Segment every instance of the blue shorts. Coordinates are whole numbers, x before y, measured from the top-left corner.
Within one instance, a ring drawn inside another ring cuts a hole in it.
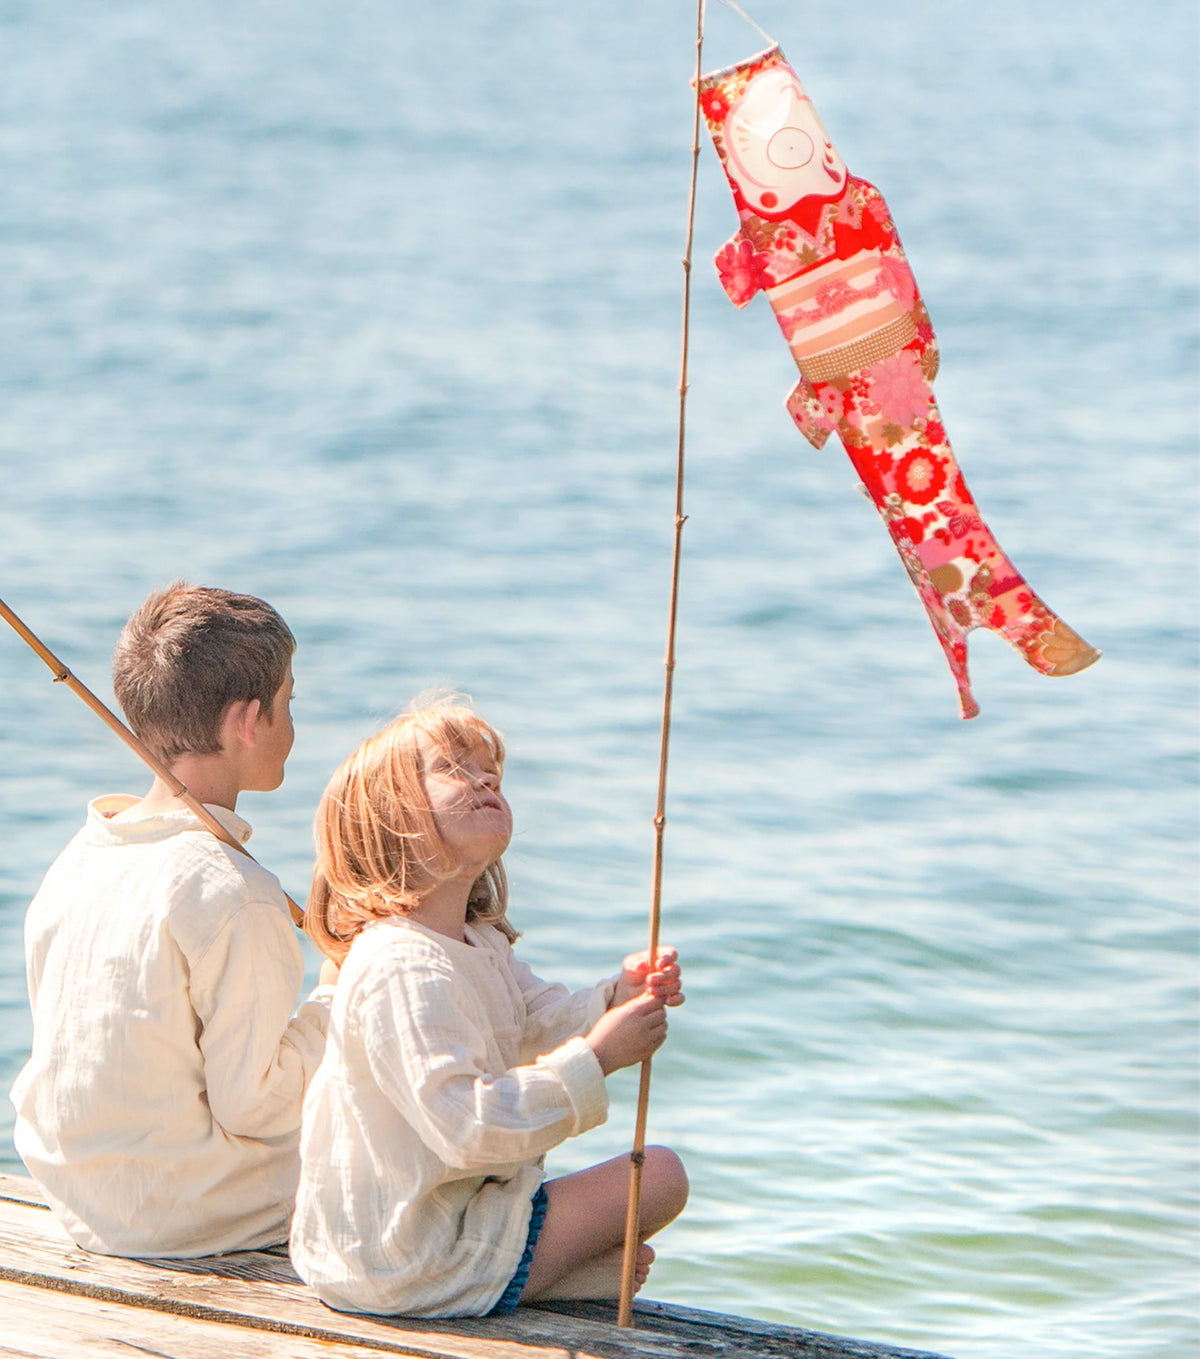
[[[539,1187],[533,1198],[531,1214],[525,1248],[517,1268],[500,1298],[488,1315],[509,1315],[515,1312],[522,1292],[527,1282],[535,1247],[544,1223],[548,1201],[548,1196],[544,1186]]]

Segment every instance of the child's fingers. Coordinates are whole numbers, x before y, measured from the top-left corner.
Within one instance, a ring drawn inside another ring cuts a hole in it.
[[[664,1010],[665,1000],[647,989],[626,1003],[626,1008],[632,1013],[643,1017],[655,1014],[661,1014]]]
[[[677,949],[667,946],[660,946],[655,953],[655,966],[651,967],[650,955],[647,949],[625,956],[622,965],[623,971],[641,977],[652,971],[659,971],[677,965],[678,957]]]
[[[660,1010],[665,1002],[662,997],[649,988],[629,1003],[649,1011]]]
[[[672,966],[650,974],[645,981],[647,989],[660,996],[669,1004],[682,1004],[682,984],[679,966]]]
[[[656,983],[667,984],[678,984],[681,977],[681,969],[676,963],[668,967],[656,970],[648,974],[647,981],[652,984]]]
[[[645,1044],[645,1053],[647,1057],[661,1048],[666,1039],[668,1031],[668,1022],[665,1008],[661,1004],[657,1009],[650,1011],[644,1018],[643,1040]]]

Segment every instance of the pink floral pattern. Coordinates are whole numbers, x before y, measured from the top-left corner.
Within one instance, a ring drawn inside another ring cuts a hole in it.
[[[780,50],[775,46],[758,57],[700,81],[701,107],[730,184],[742,225],[715,259],[723,286],[736,305],[745,306],[757,292],[772,289],[771,302],[802,374],[786,405],[801,433],[818,449],[835,430],[885,523],[942,647],[958,689],[963,718],[978,714],[967,672],[967,633],[980,626],[995,631],[1017,648],[1033,668],[1046,675],[1069,675],[1093,663],[1100,655],[1039,599],[1001,550],[970,495],[946,435],[931,386],[938,369],[937,341],[884,199],[874,186],[851,175],[837,197],[804,197],[790,207],[763,217],[748,207],[727,152],[725,125],[757,77],[781,67],[792,74]],[[841,262],[864,278],[859,261],[870,259],[877,269],[872,283],[854,287],[838,274]],[[790,285],[815,269],[820,282],[806,292],[809,302],[799,305],[787,298]]]
[[[757,292],[771,286],[771,279],[766,267],[768,256],[755,250],[751,240],[738,239],[728,243],[716,258],[716,264],[723,287],[735,305],[743,306],[750,301]]]
[[[917,294],[914,277],[907,265],[893,255],[882,256],[879,280],[879,286],[896,297],[905,310],[912,311],[917,303]]]
[[[870,398],[863,404],[874,413],[885,414],[888,421],[905,428],[914,425],[918,419],[928,414],[932,401],[931,390],[921,371],[919,355],[907,348],[864,370]]]

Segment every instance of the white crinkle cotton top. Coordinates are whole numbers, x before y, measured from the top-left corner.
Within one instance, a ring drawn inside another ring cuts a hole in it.
[[[541,1157],[557,1144],[602,1122],[608,1109],[602,1068],[583,1037],[612,1001],[614,980],[574,994],[539,980],[514,954],[503,933],[490,926],[466,926],[467,942],[456,941],[400,916],[370,924],[355,940],[339,977],[326,1054],[305,1101],[301,1180],[291,1238],[292,1259],[300,1275],[335,1309],[421,1316],[482,1315],[491,1310],[516,1270],[526,1242],[532,1198],[543,1178]]]
[[[27,974],[34,1019],[31,1056],[13,1086],[16,1147],[68,1232],[85,1249],[113,1255],[193,1257],[284,1241],[298,1175],[302,1098],[323,1052],[332,989],[320,987],[293,1017],[303,977],[303,958],[281,886],[269,871],[215,839],[189,810],[122,819],[138,799],[113,795],[91,802],[86,824],[52,865],[28,910],[25,929]],[[213,805],[209,810],[243,843],[251,832],[247,823],[229,810]]]

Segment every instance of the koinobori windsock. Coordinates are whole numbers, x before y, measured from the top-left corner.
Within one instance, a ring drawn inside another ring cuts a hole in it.
[[[934,399],[932,384],[938,368],[938,344],[884,199],[874,185],[849,174],[797,77],[777,46],[737,65],[703,77],[699,91],[702,110],[729,182],[742,225],[715,258],[722,285],[738,308],[765,291],[802,376],[785,403],[797,427],[818,450],[835,431],[890,533],[927,612],[957,684],[963,718],[977,715],[967,671],[967,633],[982,626],[1000,634],[1038,671],[1050,676],[1070,675],[1093,663],[1101,655],[1043,603],[997,545],[963,480]]]

